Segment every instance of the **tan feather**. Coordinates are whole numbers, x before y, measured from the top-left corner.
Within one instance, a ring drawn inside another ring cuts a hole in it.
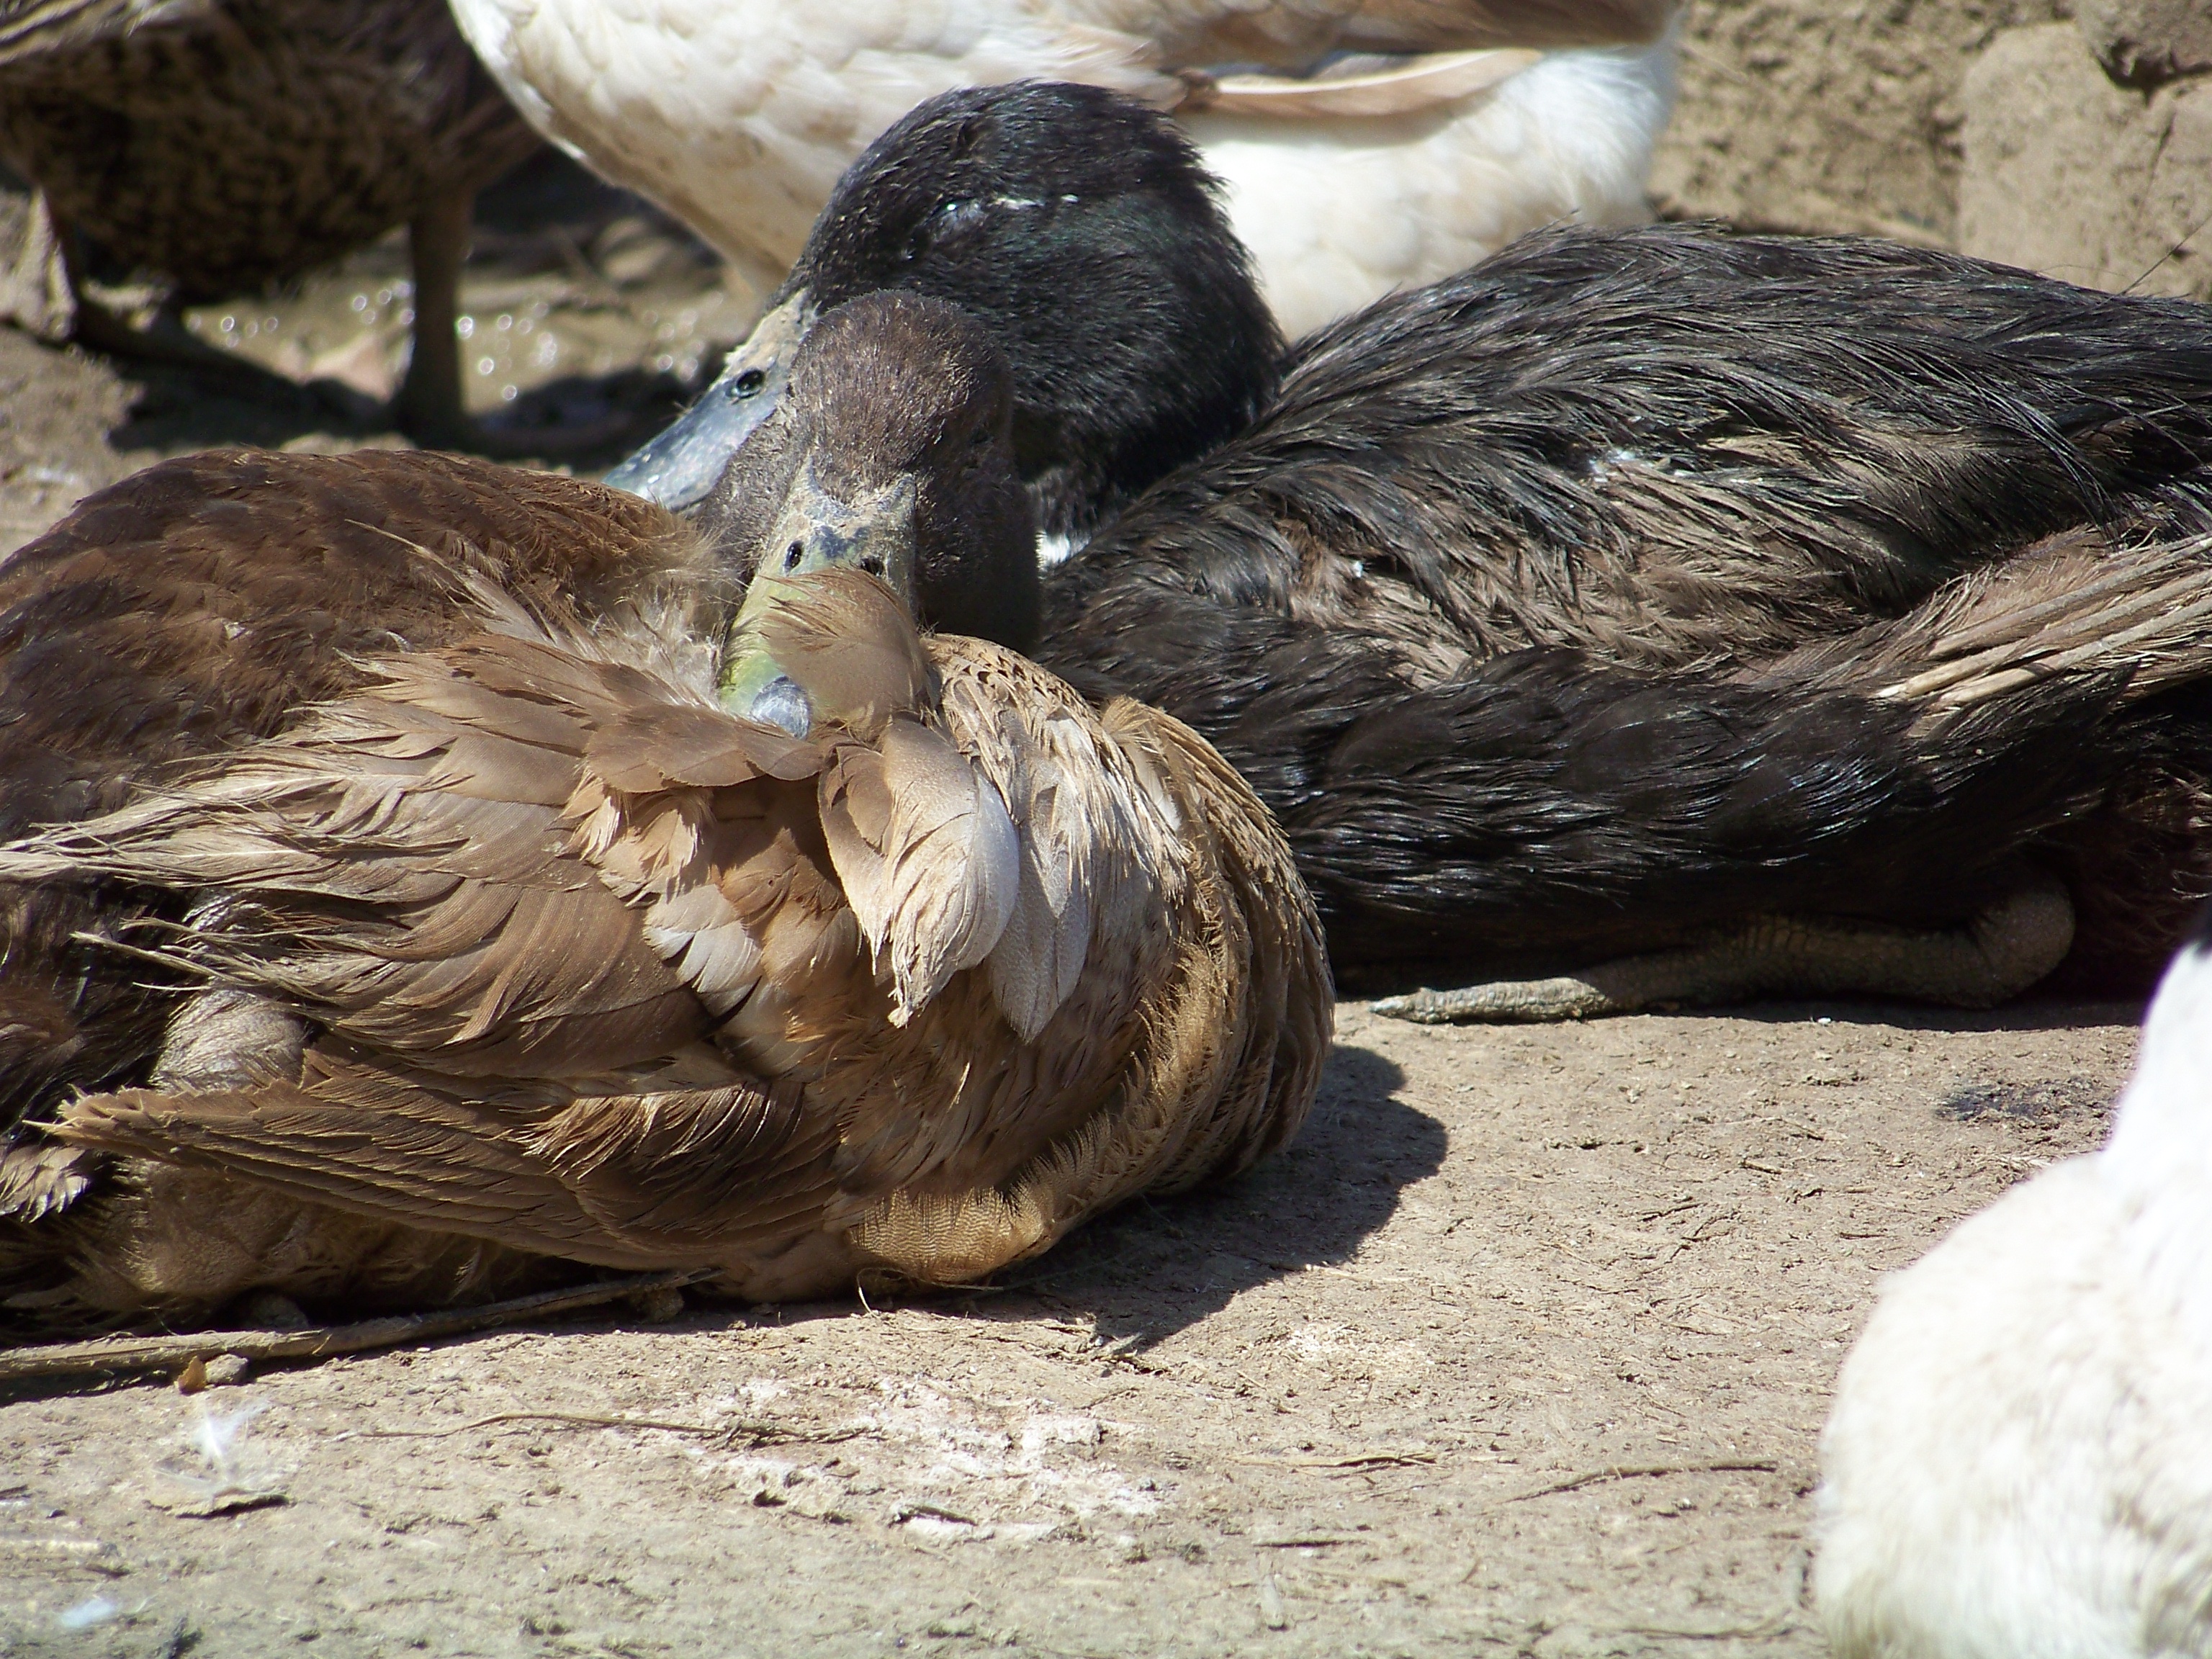
[[[1127,827],[1117,820],[1108,800],[1086,801],[1078,780],[1096,775],[1098,752],[1082,723],[1060,709],[1031,722],[1010,709],[1000,711],[991,726],[1000,741],[977,744],[976,763],[1004,794],[1020,843],[1021,875],[1015,909],[989,962],[1000,1006],[1024,1041],[1035,1039],[1072,993],[1087,963],[1091,938],[1091,844],[1097,839],[1121,839]],[[963,699],[947,701],[949,718],[967,711]],[[1089,821],[1094,808],[1103,821]]]
[[[104,1161],[97,1152],[58,1143],[27,1140],[0,1142],[0,1218],[29,1224],[63,1212],[90,1188]]]
[[[855,570],[833,569],[815,573],[803,580],[763,576],[756,581],[772,583],[779,602],[753,625],[776,662],[808,697],[819,716],[842,726],[854,738],[872,743],[891,714],[916,711],[933,701],[936,677],[919,636],[895,593],[878,578]]]
[[[1297,77],[1244,74],[1199,81],[1176,112],[1205,112],[1274,118],[1333,119],[1389,118],[1440,108],[1489,90],[1542,59],[1540,52],[1522,49],[1496,49],[1431,54],[1369,73],[1338,77]]]
[[[945,738],[908,717],[896,717],[884,723],[874,764],[852,757],[835,787],[825,780],[822,817],[848,897],[871,944],[888,959],[896,989],[892,1020],[902,1024],[939,992],[952,974],[982,962],[995,946],[1014,910],[1021,880],[1021,850],[1000,792]],[[857,796],[860,816],[840,809]]]

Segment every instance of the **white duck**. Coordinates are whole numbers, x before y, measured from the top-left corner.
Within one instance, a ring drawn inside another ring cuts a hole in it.
[[[2167,970],[2149,1013],[2137,1066],[2105,1148],[2049,1170],[1962,1225],[1917,1265],[1891,1280],[1844,1370],[1822,1444],[1818,1595],[1830,1642],[1841,1659],[2092,1659],[2212,1654],[2212,911]]]
[[[453,10],[487,67],[533,126],[611,179],[653,198],[709,239],[765,292],[789,266],[843,169],[885,128],[919,101],[953,88],[1033,78],[1093,82],[1178,112],[1225,187],[1234,228],[1255,255],[1265,292],[1285,331],[1295,337],[1382,295],[1464,268],[1525,231],[1565,218],[1620,224],[1646,218],[1644,182],[1672,100],[1672,0],[453,0]],[[1267,73],[1207,74],[1225,64]]]

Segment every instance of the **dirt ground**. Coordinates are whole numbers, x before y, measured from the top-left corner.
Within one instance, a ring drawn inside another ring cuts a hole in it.
[[[1554,1029],[1420,1029],[1346,1006],[1315,1119],[1291,1151],[1225,1190],[1126,1210],[987,1292],[889,1307],[817,1306],[549,1328],[281,1370],[190,1398],[154,1384],[0,1405],[0,1652],[10,1655],[1792,1655],[1821,1651],[1803,1600],[1810,1489],[1829,1385],[1878,1279],[2033,1168],[2093,1144],[2135,1043],[2129,1008],[2046,1006],[1966,1019],[1842,1006],[1623,1019]],[[198,1418],[250,1413],[231,1476],[279,1485],[281,1502],[209,1519],[171,1510],[210,1468],[185,1443]]]
[[[0,1402],[0,1655],[705,1654],[1814,1654],[1803,1595],[1816,1436],[1834,1372],[1884,1273],[2037,1166],[2094,1144],[2134,1047],[2133,1008],[2037,1006],[1985,1018],[1842,1006],[1626,1019],[1555,1029],[1423,1030],[1346,1006],[1322,1103],[1294,1149],[1226,1190],[1129,1209],[986,1291],[933,1301],[575,1322],[253,1376],[191,1398],[152,1383]],[[581,471],[605,464],[704,374],[752,308],[689,240],[628,200],[543,167],[488,200],[468,289],[474,406]],[[166,454],[234,441],[324,449],[397,441],[378,418],[404,328],[404,259],[390,242],[294,296],[193,313],[202,337],[312,384],[109,363],[0,330],[0,551],[29,539],[83,494]],[[209,1518],[179,1509],[212,1474],[191,1435],[231,1436],[228,1476],[272,1501]]]

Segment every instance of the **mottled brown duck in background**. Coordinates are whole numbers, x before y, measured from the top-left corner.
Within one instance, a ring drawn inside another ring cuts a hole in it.
[[[0,1297],[35,1320],[149,1313],[189,1321],[258,1289],[351,1307],[473,1300],[593,1266],[714,1268],[723,1288],[754,1299],[830,1294],[869,1272],[934,1284],[969,1279],[1036,1251],[1115,1201],[1236,1171],[1294,1133],[1317,1085],[1333,1006],[1317,921],[1279,831],[1242,781],[1180,723],[1124,699],[1096,707],[1002,646],[916,631],[905,605],[963,586],[967,526],[998,514],[1024,546],[1035,531],[1013,471],[1004,359],[949,307],[883,295],[825,325],[793,365],[794,388],[856,441],[826,474],[915,495],[914,535],[871,542],[869,570],[805,568],[753,585],[738,616],[696,538],[662,510],[590,483],[424,454],[205,457],[161,465],[94,497],[0,575],[0,797],[9,823],[53,825],[1,854]]]
[[[44,201],[16,273],[15,310],[107,350],[188,350],[181,330],[135,331],[76,293],[82,234],[125,264],[173,279],[181,300],[250,293],[329,263],[401,223],[409,225],[415,276],[414,351],[394,411],[408,432],[426,441],[454,445],[468,438],[454,323],[474,195],[533,149],[538,141],[479,66],[439,0],[0,0],[0,159],[37,186]]]

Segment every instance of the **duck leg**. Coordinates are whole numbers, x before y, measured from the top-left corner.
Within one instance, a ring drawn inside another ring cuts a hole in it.
[[[1582,974],[1528,981],[1499,981],[1443,991],[1425,989],[1375,1002],[1375,1012],[1419,1023],[1540,1023],[1630,1012],[1649,1008],[1712,1006],[1765,997],[1875,996],[1973,1008],[1994,1006],[2027,988],[2055,969],[2073,944],[2074,911],[2068,892],[2057,880],[2038,877],[1982,911],[1960,929],[1922,931],[1844,921],[1782,916],[1760,917],[1697,945],[1603,963]]]
[[[410,225],[415,313],[410,362],[392,408],[398,426],[425,447],[454,448],[471,446],[477,437],[463,404],[461,359],[457,333],[459,280],[471,241],[474,190],[463,188],[434,195]]]
[[[51,343],[72,343],[112,356],[178,365],[260,383],[278,378],[192,337],[178,315],[173,301],[164,301],[141,326],[85,293],[80,271],[82,252],[72,226],[55,215],[43,191],[34,192],[16,255],[0,280],[0,318]]]
[[[68,340],[75,324],[77,302],[66,260],[62,232],[54,221],[45,191],[34,190],[28,200],[20,243],[0,275],[0,321],[6,321],[41,339],[57,343]]]

